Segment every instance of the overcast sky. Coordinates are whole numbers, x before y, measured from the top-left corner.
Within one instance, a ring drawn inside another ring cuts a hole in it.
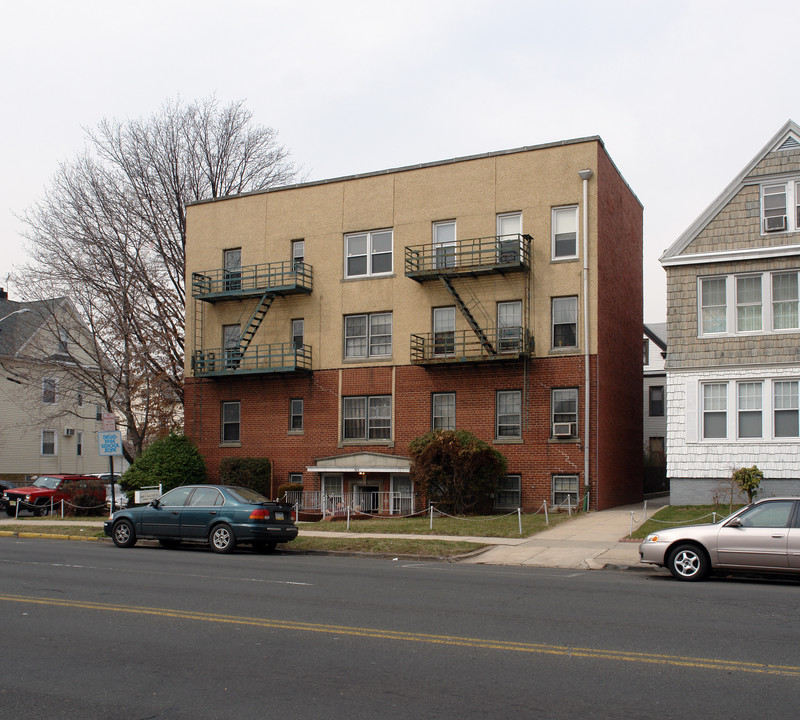
[[[0,286],[24,257],[17,216],[39,198],[59,165],[84,149],[84,130],[107,118],[126,119],[152,115],[169,99],[193,100],[215,94],[224,103],[244,99],[257,123],[274,127],[308,181],[598,134],[617,166],[644,206],[645,322],[665,320],[665,281],[658,257],[713,200],[789,118],[799,122],[797,80],[800,68],[796,37],[800,10],[797,0],[590,1],[412,0],[329,1],[145,0],[135,3],[43,0],[6,6],[0,28],[3,110],[0,114],[2,185],[0,208]]]

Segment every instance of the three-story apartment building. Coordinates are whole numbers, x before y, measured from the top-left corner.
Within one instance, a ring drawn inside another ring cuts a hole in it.
[[[543,502],[603,508],[641,497],[641,413],[642,207],[595,136],[268,190],[193,204],[187,210],[186,433],[198,443],[214,478],[223,457],[267,457],[273,462],[273,489],[285,482],[301,482],[307,496],[316,493],[374,512],[404,513],[415,504],[407,448],[412,439],[432,429],[467,429],[495,446],[508,457],[509,473],[494,493],[497,508],[536,510]]]
[[[800,301],[798,293],[800,266],[800,128],[790,120],[660,259],[667,273],[667,316],[669,351],[667,359],[668,463],[672,504],[705,504],[729,485],[733,469],[756,465],[765,473],[762,494],[798,494],[800,488]]]

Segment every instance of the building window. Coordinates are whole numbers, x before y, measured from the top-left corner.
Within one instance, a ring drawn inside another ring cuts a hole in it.
[[[303,347],[304,343],[304,319],[300,318],[291,320],[291,326],[292,344],[295,349],[299,349]]]
[[[774,381],[773,386],[774,408],[774,437],[790,437],[795,438],[800,437],[800,424],[799,420],[800,406],[798,399],[798,381]]]
[[[738,438],[762,438],[762,382],[741,382],[737,384],[738,430]]]
[[[432,430],[455,430],[456,425],[455,416],[455,404],[456,400],[455,393],[434,393],[432,396]]]
[[[522,229],[522,217],[520,212],[506,213],[497,216],[497,235],[499,262],[503,263],[518,262],[520,257],[520,249]]]
[[[650,437],[648,441],[649,459],[651,464],[655,466],[662,466],[666,464],[665,445],[665,441],[664,437]]]
[[[223,250],[224,283],[225,291],[231,292],[240,290],[242,283],[241,248]]]
[[[650,417],[660,417],[664,416],[664,386],[651,386],[649,389],[649,410],[648,412]]]
[[[42,430],[41,435],[41,455],[46,456],[56,456],[56,440],[57,434],[55,430]]]
[[[76,395],[76,403],[78,407],[83,407],[84,403],[85,395],[85,384],[81,383],[78,387]]]
[[[68,354],[68,334],[67,330],[63,328],[59,328],[59,340],[57,354],[66,355]]]
[[[392,352],[392,312],[387,313],[377,313],[366,315],[353,315],[345,317],[345,358],[360,358],[380,356],[390,356]]]
[[[53,378],[44,378],[42,381],[42,403],[46,405],[52,405],[56,403],[57,399],[57,381]]]
[[[434,262],[436,268],[446,268],[455,267],[456,263],[456,221],[453,221],[433,223],[433,238]]]
[[[798,297],[798,272],[776,273],[772,276],[772,325],[774,330],[797,330],[800,326],[800,318]]]
[[[100,421],[102,421],[103,417],[104,409],[102,405],[100,404],[96,404],[95,407],[95,420],[99,422]]]
[[[304,239],[292,240],[291,246],[293,267],[297,267],[299,263],[303,263],[305,258],[304,245]]]
[[[455,326],[456,320],[455,307],[433,308],[433,353],[437,356],[442,356],[453,355],[455,352]]]
[[[563,259],[573,259],[578,256],[577,241],[578,217],[578,206],[556,208],[552,209],[552,256],[554,260]]]
[[[649,365],[649,340],[645,339],[643,342],[643,365],[645,366]]]
[[[83,437],[84,433],[81,431],[76,431],[76,455],[79,457],[83,456]]]
[[[551,310],[552,320],[552,344],[554,348],[577,347],[577,327],[578,301],[577,297],[553,298]]]
[[[498,348],[500,352],[521,352],[522,348],[522,305],[521,301],[511,301],[497,303]]]
[[[223,351],[226,369],[235,369],[239,366],[242,354],[239,347],[241,332],[241,326],[239,324],[223,325]]]
[[[740,276],[736,278],[737,332],[752,332],[762,330],[762,308],[761,275],[755,276]]]
[[[795,181],[766,185],[761,188],[761,226],[762,233],[789,232],[800,230],[800,182]]]
[[[303,485],[303,473],[289,473],[288,480],[289,483],[294,484]]]
[[[241,409],[239,400],[232,402],[223,402],[221,409],[221,437],[222,443],[240,443],[240,430],[241,420],[240,413]]]
[[[578,504],[579,477],[575,475],[554,475],[552,478],[552,503],[556,506],[565,506],[576,507]]]
[[[513,509],[521,507],[521,475],[508,475],[498,480],[495,495],[495,507],[502,509]]]
[[[551,431],[553,437],[577,437],[578,407],[578,388],[567,388],[565,389],[552,389],[551,394]]]
[[[726,332],[727,325],[726,320],[726,277],[716,277],[714,278],[702,278],[700,282],[701,300],[701,334],[720,333]]]
[[[702,385],[702,415],[703,437],[707,439],[727,437],[727,383],[707,383]]]
[[[521,438],[521,391],[498,391],[496,395],[496,436],[498,439],[509,438]]]
[[[387,440],[391,438],[391,396],[362,396],[343,398],[343,440]]]
[[[303,399],[292,399],[290,402],[290,431],[303,431],[303,426],[304,403]]]
[[[345,240],[345,253],[346,257],[345,278],[361,277],[392,273],[392,251],[393,233],[391,229],[346,235]]]

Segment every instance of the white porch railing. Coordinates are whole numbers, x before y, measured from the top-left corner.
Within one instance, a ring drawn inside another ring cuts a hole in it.
[[[287,491],[286,496],[286,502],[298,506],[301,512],[320,512],[324,515],[346,515],[349,508],[351,513],[402,515],[408,515],[414,512],[414,497],[410,493],[363,490],[357,489],[349,493],[324,493],[320,491]]]

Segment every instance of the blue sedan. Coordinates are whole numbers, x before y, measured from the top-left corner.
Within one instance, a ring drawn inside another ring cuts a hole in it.
[[[292,518],[292,506],[271,501],[249,488],[214,485],[188,485],[173,489],[148,505],[120,510],[104,523],[104,531],[119,548],[130,548],[141,538],[157,539],[164,547],[173,547],[184,541],[207,543],[214,552],[229,553],[240,543],[249,544],[258,552],[273,551],[278,543],[286,543],[296,538],[298,530]]]

